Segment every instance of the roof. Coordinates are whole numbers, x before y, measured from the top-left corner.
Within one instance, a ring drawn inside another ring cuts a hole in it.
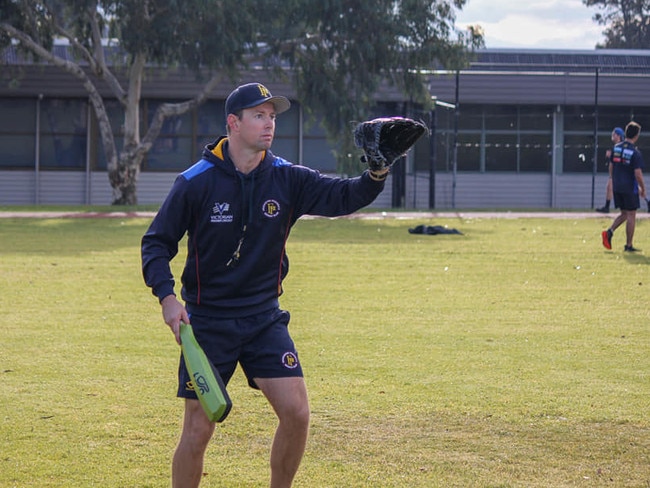
[[[597,69],[603,73],[650,74],[650,50],[628,50],[606,49],[582,50],[550,50],[502,48],[498,49],[482,49],[475,52],[475,58],[470,64],[469,71],[539,71],[592,72]],[[33,60],[20,54],[14,44],[0,53],[1,62],[5,64],[32,64]],[[74,54],[70,44],[56,44],[53,49],[56,55],[67,60],[75,60]],[[106,57],[108,62],[120,55],[119,47],[112,45],[105,47]]]
[[[650,50],[625,50],[605,49],[583,50],[550,50],[528,49],[485,49],[475,52],[475,60],[471,62],[470,71],[476,70],[493,71],[541,71],[592,72],[597,69],[603,73],[650,74]]]

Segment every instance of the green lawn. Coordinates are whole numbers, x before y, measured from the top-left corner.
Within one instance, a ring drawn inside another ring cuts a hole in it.
[[[409,487],[650,487],[650,332],[649,307],[650,221],[639,221],[634,245],[649,252],[624,255],[622,229],[614,236],[614,252],[602,249],[599,233],[612,219],[577,219],[440,219],[434,221],[317,219],[298,222],[288,244],[291,268],[281,305],[292,312],[291,328],[305,372],[313,410],[310,440],[295,488]],[[145,219],[0,219],[0,310],[4,319],[3,344],[0,350],[0,487],[169,487],[169,462],[181,428],[182,402],[174,397],[178,348],[140,274],[139,241],[149,222]],[[234,404],[230,417],[218,428],[205,460],[205,487],[265,487],[268,482],[267,458],[276,419],[260,393],[249,389],[239,371],[228,388]],[[464,235],[413,236],[406,231],[417,224],[446,225],[459,229]],[[180,276],[181,258],[173,264]]]

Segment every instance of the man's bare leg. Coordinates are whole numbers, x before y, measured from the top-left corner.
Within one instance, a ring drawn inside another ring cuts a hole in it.
[[[195,488],[199,486],[203,472],[203,462],[206,449],[216,425],[208,419],[198,400],[186,399],[183,427],[180,439],[173,458],[172,467],[172,488]]]
[[[636,217],[636,211],[628,210],[626,213],[626,234],[627,246],[632,247],[633,245],[633,239],[635,231]]]
[[[627,218],[626,211],[622,210],[621,212],[615,219],[610,227],[611,230],[614,231],[623,223],[627,221]]]
[[[269,401],[275,411],[279,421],[273,442],[270,459],[271,471],[270,488],[289,488],[298,470],[305,448],[308,435],[310,414],[306,385],[303,378],[255,378],[256,383]]]

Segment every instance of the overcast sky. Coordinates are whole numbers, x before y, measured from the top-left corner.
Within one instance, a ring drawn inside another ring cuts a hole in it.
[[[603,28],[592,20],[593,15],[599,11],[595,8],[585,6],[581,0],[468,0],[464,9],[457,14],[456,26],[462,28],[471,24],[479,24],[484,28],[486,48],[576,49],[594,49],[596,44],[604,39],[602,35]]]

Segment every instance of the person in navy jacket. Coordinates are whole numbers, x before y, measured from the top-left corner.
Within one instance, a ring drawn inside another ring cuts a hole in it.
[[[614,231],[625,222],[626,243],[624,247],[624,252],[635,252],[639,251],[633,244],[636,222],[636,214],[640,204],[640,198],[646,199],[646,191],[643,174],[644,164],[643,156],[636,146],[640,135],[641,127],[638,123],[631,121],[625,126],[625,140],[615,145],[612,150],[609,168],[609,173],[612,180],[612,185],[615,207],[620,209],[620,214],[615,218],[610,227],[602,232],[602,238],[603,246],[607,249],[612,249],[612,240]]]
[[[290,268],[285,248],[291,228],[302,215],[314,215],[332,217],[350,214],[373,202],[383,189],[388,170],[377,172],[366,171],[360,176],[352,178],[327,177],[307,167],[293,164],[271,153],[277,115],[289,109],[291,103],[284,97],[274,96],[259,82],[236,87],[226,100],[227,135],[206,146],[201,159],[177,177],[169,193],[142,239],[142,265],[144,280],[161,304],[164,321],[180,344],[179,327],[181,322],[192,324],[196,338],[227,384],[239,363],[251,387],[261,390],[279,419],[270,455],[271,488],[290,487],[298,469],[307,441],[310,412],[307,391],[297,351],[288,331],[289,313],[279,308],[282,283]],[[172,487],[194,487],[200,484],[205,450],[216,426],[202,410],[181,356],[179,363],[177,396],[185,399],[185,412],[181,436],[172,461]],[[187,233],[187,254],[182,277],[181,302],[175,294],[175,281],[169,264],[178,252],[178,243]]]

